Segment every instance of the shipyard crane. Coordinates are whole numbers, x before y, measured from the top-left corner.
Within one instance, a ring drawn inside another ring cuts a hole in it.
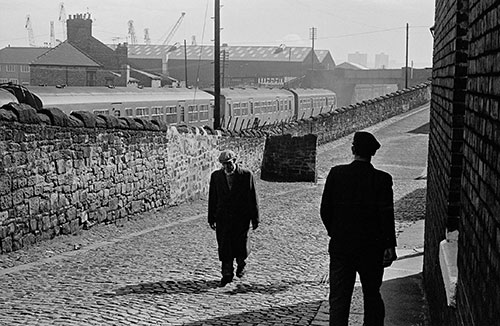
[[[130,40],[130,44],[137,44],[137,41],[135,33],[135,29],[133,23],[134,23],[133,20],[129,20],[128,23],[128,33]]]
[[[145,28],[144,31],[144,40],[145,44],[149,45],[151,44],[151,40],[149,34],[149,28]]]
[[[66,40],[67,37],[66,32],[66,13],[65,9],[64,4],[62,1],[59,6],[59,16],[58,20],[62,25],[63,36],[62,37],[62,41]]]
[[[168,45],[170,42],[175,33],[179,27],[185,15],[185,12],[182,12],[180,17],[178,19],[174,26],[172,28],[163,42],[162,45]]]
[[[50,40],[49,47],[55,47],[56,39],[55,40],[54,25],[54,21],[50,21]]]
[[[28,32],[28,36],[29,44],[31,47],[35,47],[36,46],[35,41],[33,29],[32,27],[30,15],[29,14],[26,16],[26,20],[25,27],[26,28]]]

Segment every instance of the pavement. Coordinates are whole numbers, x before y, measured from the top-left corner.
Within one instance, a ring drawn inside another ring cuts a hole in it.
[[[351,135],[318,148],[318,183],[273,183],[257,180],[262,221],[258,229],[251,232],[252,252],[247,262],[248,274],[223,288],[218,287],[220,265],[217,256],[215,235],[206,222],[206,198],[146,213],[110,225],[99,225],[75,235],[61,236],[12,253],[0,255],[0,325],[227,325],[250,326],[279,325],[328,325],[328,238],[319,218],[319,206],[325,176],[332,165],[350,161]],[[412,147],[416,157],[409,157],[407,162],[390,158],[391,153],[385,152],[373,163],[393,174],[399,259],[386,269],[382,291],[386,306],[386,326],[426,325],[426,304],[421,287],[423,240],[423,219],[425,212],[425,179],[418,177],[425,168],[426,135],[406,133],[420,126],[429,116],[423,108],[384,122],[366,130],[374,132],[381,142],[402,148]],[[361,325],[363,308],[360,284],[356,284],[353,296],[350,325]]]

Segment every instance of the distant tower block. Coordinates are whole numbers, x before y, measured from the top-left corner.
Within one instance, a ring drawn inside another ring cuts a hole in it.
[[[151,44],[151,40],[149,34],[149,28],[145,28],[144,31],[144,40],[145,44],[149,45]]]
[[[137,41],[135,33],[135,29],[133,23],[134,23],[133,20],[129,20],[128,23],[128,32],[130,43],[131,44],[137,44]]]

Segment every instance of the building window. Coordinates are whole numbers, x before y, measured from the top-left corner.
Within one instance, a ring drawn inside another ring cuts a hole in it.
[[[30,71],[30,67],[27,65],[21,65],[20,71],[22,72],[29,73]]]
[[[6,71],[9,72],[14,72],[16,71],[15,66],[16,65],[7,65],[6,67]]]

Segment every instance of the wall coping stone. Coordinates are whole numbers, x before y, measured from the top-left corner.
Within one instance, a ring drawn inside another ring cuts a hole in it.
[[[458,230],[451,232],[447,232],[446,239],[441,241],[439,245],[439,260],[446,294],[447,302],[448,306],[452,307],[456,307],[456,288],[458,276],[458,268],[457,264],[458,250],[458,239],[459,231]]]

